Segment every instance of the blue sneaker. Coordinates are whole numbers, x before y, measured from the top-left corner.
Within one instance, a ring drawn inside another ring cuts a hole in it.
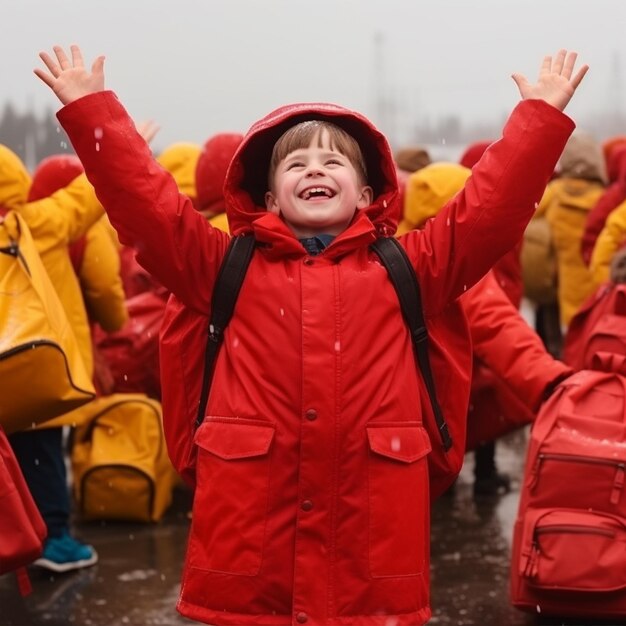
[[[92,546],[81,543],[66,533],[58,537],[51,537],[46,540],[42,556],[34,561],[33,565],[38,566],[56,572],[65,572],[94,565],[98,560],[98,555]]]

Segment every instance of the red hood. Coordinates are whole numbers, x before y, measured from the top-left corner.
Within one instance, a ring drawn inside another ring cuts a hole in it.
[[[607,164],[607,168],[609,171],[609,181],[614,182],[620,181],[623,185],[626,181],[626,142],[614,149],[611,153]]]
[[[290,127],[303,121],[318,119],[328,120],[341,127],[357,140],[363,152],[368,172],[368,182],[374,190],[374,200],[370,206],[362,210],[381,232],[390,235],[396,231],[398,210],[398,187],[396,173],[391,151],[386,139],[367,118],[356,112],[334,104],[322,103],[301,103],[283,106],[255,123],[246,134],[234,156],[227,173],[224,190],[231,233],[235,235],[251,230],[251,224],[266,213],[264,195],[268,189],[267,177],[272,149],[279,137]]]
[[[28,197],[29,202],[36,201],[42,198],[50,196],[58,190],[67,186],[78,176],[83,173],[83,166],[79,159],[76,155],[68,154],[56,154],[43,159],[34,171]]]
[[[473,143],[468,146],[460,158],[458,163],[465,167],[471,169],[478,161],[482,156],[485,151],[494,140],[486,140],[482,141],[478,141]]]

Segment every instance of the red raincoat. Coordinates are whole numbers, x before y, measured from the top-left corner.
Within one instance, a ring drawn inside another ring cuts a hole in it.
[[[277,110],[253,126],[242,143],[228,171],[225,194],[232,233],[254,232],[258,244],[217,361],[206,417],[194,436],[193,424],[202,360],[203,343],[175,343],[194,325],[206,324],[215,277],[230,236],[210,226],[158,165],[113,93],[89,95],[65,107],[58,115],[124,244],[133,244],[144,267],[174,293],[183,315],[172,319],[161,359],[168,359],[171,378],[163,380],[164,408],[169,449],[176,466],[196,484],[192,523],[178,609],[186,616],[213,624],[322,625],[422,625],[429,619],[429,483],[426,456],[432,445],[421,422],[429,404],[415,367],[411,342],[387,273],[367,247],[380,234],[393,234],[398,184],[386,139],[361,115],[330,104],[293,105]],[[525,101],[518,106],[505,128],[504,137],[487,152],[465,187],[424,230],[411,232],[401,238],[420,279],[433,350],[445,357],[445,349],[469,351],[469,346],[447,346],[444,319],[456,297],[477,281],[521,236],[573,127],[571,120],[542,101]],[[362,144],[376,198],[319,257],[310,257],[283,221],[263,209],[269,154],[277,137],[296,121],[328,118],[348,130]],[[453,374],[435,357],[435,376],[444,390]],[[98,152],[93,144],[93,127],[104,129]]]

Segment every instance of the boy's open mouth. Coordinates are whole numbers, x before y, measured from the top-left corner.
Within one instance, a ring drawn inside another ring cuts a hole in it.
[[[326,187],[322,186],[318,186],[314,187],[308,188],[301,192],[299,196],[301,199],[308,200],[318,198],[331,198],[336,195],[334,191]]]

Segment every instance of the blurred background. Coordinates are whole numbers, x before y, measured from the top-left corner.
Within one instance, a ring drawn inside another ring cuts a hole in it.
[[[592,68],[568,113],[600,140],[626,131],[626,39],[624,32],[626,5],[622,0],[418,0],[172,0],[21,0],[6,11],[0,59],[3,91],[0,101],[0,141],[13,147],[31,168],[45,155],[71,149],[55,121],[58,102],[31,72],[39,63],[38,52],[55,44],[79,43],[89,64],[99,54],[105,54],[107,87],[115,90],[137,122],[153,118],[162,128],[154,144],[155,150],[177,141],[201,143],[211,134],[222,131],[243,132],[257,119],[279,105],[299,101],[330,101],[362,111],[386,133],[394,148],[417,142],[428,145],[434,159],[455,159],[469,142],[499,135],[504,119],[518,100],[517,88],[509,76],[516,71],[535,79],[542,57],[563,47],[577,51]]]

